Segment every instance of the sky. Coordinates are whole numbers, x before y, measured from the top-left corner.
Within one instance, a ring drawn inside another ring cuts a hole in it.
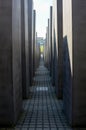
[[[52,4],[52,0],[34,0],[34,9],[36,9],[36,29],[38,37],[44,37],[45,39],[46,33],[46,28],[48,24],[48,19],[50,15],[50,7]]]

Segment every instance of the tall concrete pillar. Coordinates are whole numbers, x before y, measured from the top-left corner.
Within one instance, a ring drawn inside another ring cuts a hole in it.
[[[46,56],[47,58],[46,51],[47,46],[46,42],[46,39],[45,37],[44,49],[44,62],[46,67]],[[46,35],[47,35],[47,34],[46,33]]]
[[[36,46],[36,51],[37,59],[36,63],[37,61],[36,66],[36,70],[38,68],[40,59],[40,47],[38,43]]]
[[[15,124],[21,111],[22,105],[22,95],[21,78],[21,0],[8,0],[6,1],[0,0],[0,126],[3,125],[3,126],[7,125],[11,125]]]
[[[35,56],[34,54],[35,58],[35,71],[37,67],[37,33],[36,31],[35,42]]]
[[[37,31],[36,34],[36,38],[35,51],[35,69],[37,69],[39,65],[40,55],[40,46],[38,42],[37,41]]]
[[[33,77],[35,73],[35,52],[36,40],[36,10],[34,10],[33,13]]]
[[[28,0],[28,36],[29,50],[29,76],[30,86],[32,86],[32,81],[33,83],[32,76],[32,64],[33,66],[32,61],[32,56],[33,58],[32,53],[32,24],[33,20],[32,22],[33,10],[33,0]]]
[[[49,33],[50,29],[49,28],[50,19],[48,19],[48,23],[47,32],[47,48],[48,46],[47,50],[48,62],[48,70],[50,70],[50,49],[49,36],[50,36]]]
[[[21,9],[22,17],[22,23],[21,21],[22,25],[21,27],[22,29],[22,38],[21,36],[22,40],[22,87],[23,91],[22,92],[23,98],[28,98],[29,96],[29,87],[30,83],[29,76],[29,45],[28,30],[28,26],[30,26],[28,23],[28,0],[21,0],[22,4],[22,9],[21,7],[22,11]]]
[[[54,8],[54,2],[53,2],[52,15],[52,83],[54,87],[55,85],[55,56],[56,50],[54,49],[56,49],[55,36],[55,15],[54,11],[55,13]]]
[[[47,47],[48,49],[47,42],[47,26],[46,29],[46,37],[45,50],[45,57],[46,55],[45,60],[46,62],[45,63],[46,67],[48,67],[47,56]]]
[[[36,32],[35,45],[35,70],[36,70],[38,65],[36,64],[38,64],[37,57],[37,32]]]
[[[84,0],[66,0],[64,1],[63,2],[63,27],[64,45],[64,99],[63,97],[64,105],[64,111],[68,119],[70,124],[73,126],[83,127],[85,126],[86,128],[86,100],[85,102],[86,96],[86,1]]]
[[[55,24],[55,38],[56,48],[56,52],[55,56],[56,54],[55,63],[55,80],[56,94],[58,98],[62,98],[63,96],[63,83],[62,85],[63,81],[63,30],[62,17],[62,13],[63,15],[62,10],[62,0],[54,0],[54,11],[55,15],[54,13],[55,17],[55,22],[54,20]]]
[[[52,77],[52,5],[50,8],[50,17],[49,30],[49,38],[50,50],[49,48],[50,52],[50,74]]]
[[[47,26],[46,28],[46,38],[44,48],[44,50],[45,54],[44,55],[45,59],[44,57],[45,62],[45,66],[48,67],[47,58],[47,47],[48,49],[47,42]]]

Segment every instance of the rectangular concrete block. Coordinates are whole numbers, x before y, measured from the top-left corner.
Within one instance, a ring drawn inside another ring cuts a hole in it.
[[[69,121],[72,126],[86,126],[86,100],[85,102],[86,96],[86,1],[84,0],[67,0],[63,1],[63,23],[64,49],[64,99],[63,97],[64,105],[64,111]]]
[[[27,16],[31,15],[29,13],[31,12],[28,12],[28,4],[29,6],[28,0],[21,0],[22,5],[21,10],[21,14],[22,16],[21,21],[22,19],[21,23],[22,25],[21,26],[22,34],[22,38],[21,36],[22,40],[22,89],[23,91],[22,92],[23,98],[28,98],[29,96],[29,91],[30,81],[30,77],[29,72],[30,74],[29,69],[29,38],[30,38],[28,34],[29,32],[29,28],[28,27],[30,26],[29,23],[30,25],[29,20],[28,18],[30,18]]]
[[[54,33],[55,37],[56,50],[55,59],[55,80],[56,94],[58,98],[62,98],[63,96],[63,83],[62,85],[63,79],[63,30],[62,17],[62,13],[63,15],[62,10],[62,0],[54,0],[54,15],[55,29],[55,35]]]
[[[35,53],[36,41],[36,10],[33,10],[33,77],[35,73]]]
[[[44,54],[45,66],[48,67],[48,54],[47,56],[48,51],[46,50],[48,50],[47,37],[47,26],[46,29],[46,38],[44,46]]]
[[[33,80],[32,73],[33,69],[32,71],[33,67],[31,66],[33,66],[32,61],[32,56],[33,58],[32,51],[32,22],[33,8],[33,0],[28,0],[28,35],[29,49],[29,76],[30,86],[32,86]]]
[[[48,19],[47,34],[47,57],[48,67],[47,65],[49,71],[50,69],[50,39],[49,41],[50,34],[49,36],[50,29],[50,25],[49,27],[50,23],[50,19]]]
[[[4,125],[2,126],[15,124],[21,111],[22,105],[22,95],[21,78],[21,0],[0,0],[0,126],[2,125]]]
[[[35,69],[37,69],[39,65],[40,57],[40,45],[37,41],[37,31],[36,33],[36,40],[35,53]]]
[[[52,77],[52,6],[50,6],[50,18],[49,31],[49,38],[50,50],[49,48],[50,52],[50,74]]]
[[[54,87],[55,85],[55,52],[56,54],[55,48],[56,50],[55,45],[55,16],[54,11],[55,13],[54,9],[55,11],[54,4],[54,0],[53,2],[52,15],[52,83]]]
[[[36,31],[35,40],[35,71],[37,68],[37,63],[38,65],[37,56],[37,33]]]

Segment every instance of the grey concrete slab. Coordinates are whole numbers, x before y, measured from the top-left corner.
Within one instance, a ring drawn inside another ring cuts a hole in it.
[[[55,47],[56,49],[55,44],[55,18],[54,11],[55,13],[54,8],[54,0],[53,2],[52,15],[52,83],[54,87],[55,85],[55,52],[56,54]]]
[[[50,32],[49,34],[50,30],[50,19],[49,17],[48,22],[47,35],[47,42],[48,50],[47,48],[48,61],[48,70],[50,70],[50,39],[49,41],[50,37]]]
[[[22,25],[21,27],[22,29],[22,89],[23,87],[22,95],[23,93],[23,98],[28,98],[29,96],[29,91],[30,81],[29,76],[30,78],[29,72],[30,74],[29,69],[29,40],[28,33],[29,27],[28,29],[29,25],[28,22],[29,24],[28,15],[28,4],[29,6],[28,0],[24,1],[23,0],[21,1],[22,3],[22,13],[21,11],[22,15],[22,23],[21,21]]]
[[[32,70],[33,72],[32,68],[33,70],[32,65],[33,65],[32,62],[32,23],[33,9],[33,0],[28,0],[28,35],[29,49],[29,74],[30,84],[31,87],[32,83],[33,78],[32,80],[33,76],[32,78]]]
[[[86,95],[86,35],[86,1],[84,0],[66,0],[64,1],[63,2],[63,24],[64,48],[64,110],[67,117],[71,125],[76,126],[86,126],[86,101],[85,103]]]
[[[33,10],[33,76],[35,73],[35,54],[36,52],[35,53],[36,49],[35,51],[36,43],[36,10]]]
[[[39,65],[40,57],[40,45],[41,44],[37,43],[37,31],[36,34],[36,39],[35,52],[35,69],[37,69]]]
[[[25,90],[26,86],[26,61],[25,48],[25,20],[24,16],[25,18],[25,13],[24,0],[21,0],[21,5],[22,3],[21,10],[21,35],[22,33],[21,41],[22,47],[21,45],[22,51],[21,55],[22,57],[22,94],[23,98],[25,98],[26,92],[26,88]]]
[[[52,5],[50,8],[50,20],[49,29],[50,27],[49,34],[49,38],[50,50],[50,74],[52,77]]]
[[[46,37],[44,47],[44,59],[45,65],[47,68],[47,31],[46,33]],[[46,28],[46,30],[47,30],[47,29]]]
[[[63,30],[62,26],[63,28],[62,19],[62,13],[63,15],[62,10],[62,0],[54,0],[54,7],[53,5],[54,9],[54,22],[55,26],[54,24],[55,28],[55,35],[54,33],[55,37],[54,35],[56,47],[55,50],[56,50],[55,57],[55,82],[56,94],[58,98],[62,98],[63,92],[62,94],[63,90],[62,92],[63,88],[63,84],[62,86],[63,78],[62,80],[63,76]]]
[[[48,51],[46,50],[48,50],[47,37],[47,26],[46,29],[46,41],[44,46],[45,52],[45,66],[48,67]]]
[[[21,78],[21,0],[10,0],[4,1],[0,0],[0,126],[3,125],[3,126],[7,125],[11,125],[15,124],[20,114],[22,106],[22,95]]]

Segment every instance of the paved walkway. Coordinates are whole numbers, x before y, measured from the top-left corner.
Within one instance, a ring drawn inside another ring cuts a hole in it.
[[[32,94],[32,98],[28,100],[24,101],[24,113],[23,111],[22,115],[15,128],[17,130],[72,130],[68,125],[68,124],[62,111],[62,102],[61,100],[57,100],[57,98],[56,98],[53,86],[51,84],[51,79],[49,75],[49,71],[44,66],[42,61],[40,64],[40,65],[35,74],[34,81],[34,85],[31,89]]]

